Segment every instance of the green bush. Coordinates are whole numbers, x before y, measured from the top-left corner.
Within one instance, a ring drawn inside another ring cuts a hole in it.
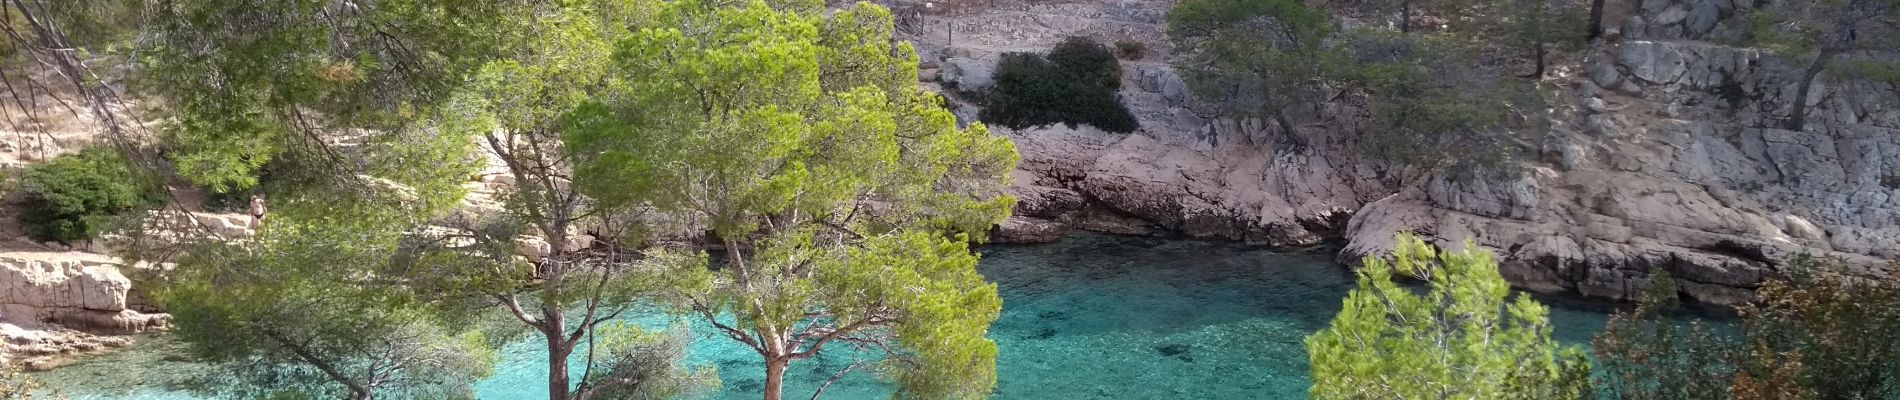
[[[1107,47],[1087,38],[1071,37],[1057,46],[1046,56],[1027,53],[1007,53],[1002,56],[996,68],[995,86],[988,95],[986,107],[979,116],[984,121],[1017,129],[1061,123],[1073,126],[1079,123],[1091,125],[1110,132],[1131,132],[1139,127],[1138,122],[1116,95],[1120,85],[1121,68],[1118,61]]]
[[[95,238],[104,227],[108,218],[154,204],[156,199],[120,155],[109,148],[95,147],[58,157],[46,163],[32,167],[26,171],[21,185],[24,195],[25,206],[20,218],[35,239],[67,242]]]
[[[1756,301],[1738,306],[1739,330],[1719,330],[1697,324],[1685,326],[1675,317],[1679,293],[1674,278],[1656,271],[1650,287],[1637,309],[1616,314],[1595,339],[1598,363],[1605,368],[1595,388],[1601,399],[1900,399],[1900,349],[1900,287],[1900,275],[1862,276],[1837,259],[1818,259],[1800,253],[1763,280],[1755,292]],[[1900,268],[1900,262],[1886,268]]]
[[[1108,47],[1085,37],[1069,37],[1052,49],[1046,57],[1056,67],[1075,78],[1111,89],[1119,89],[1121,72],[1119,61]]]
[[[1143,58],[1145,54],[1145,45],[1141,42],[1130,39],[1125,39],[1115,42],[1115,49],[1118,56],[1123,59],[1136,60]]]

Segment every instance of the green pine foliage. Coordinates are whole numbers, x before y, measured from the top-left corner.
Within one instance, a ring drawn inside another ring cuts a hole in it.
[[[1400,165],[1450,172],[1454,178],[1472,177],[1475,173],[1508,167],[1518,151],[1518,132],[1537,132],[1546,109],[1543,95],[1535,84],[1506,76],[1508,71],[1488,69],[1464,63],[1444,62],[1445,59],[1477,59],[1485,56],[1483,51],[1456,37],[1398,33],[1369,30],[1356,30],[1343,35],[1355,68],[1343,69],[1336,75],[1340,81],[1365,90],[1371,117],[1362,147],[1374,158]]]
[[[665,273],[671,300],[684,315],[711,323],[721,334],[759,353],[766,373],[764,395],[769,400],[806,395],[782,393],[787,368],[837,346],[876,343],[891,351],[880,370],[897,383],[900,398],[966,399],[987,397],[996,380],[996,344],[985,335],[1002,307],[995,287],[978,275],[969,243],[1008,215],[1015,200],[1002,194],[1018,156],[1008,139],[991,135],[981,123],[962,129],[936,96],[916,84],[917,53],[908,43],[890,41],[894,22],[889,10],[866,3],[827,13],[776,9],[759,0],[733,7],[712,0],[663,2],[634,22],[634,33],[615,45],[610,89],[570,113],[565,145],[590,151],[576,155],[575,184],[605,207],[634,203],[705,224],[722,252],[697,248],[653,249],[647,262]]]
[[[690,368],[685,366],[686,351],[693,337],[684,326],[678,324],[666,330],[652,331],[621,321],[615,321],[601,327],[597,334],[602,338],[591,350],[608,355],[601,358],[607,363],[585,380],[591,382],[618,382],[623,384],[604,385],[594,396],[606,399],[665,399],[690,398],[720,385],[716,372],[712,367]]]
[[[1307,142],[1299,133],[1291,115],[1296,105],[1309,100],[1317,83],[1333,77],[1339,73],[1336,69],[1351,66],[1324,41],[1334,33],[1334,27],[1326,13],[1299,0],[1186,0],[1176,4],[1168,14],[1168,36],[1175,45],[1176,57],[1173,65],[1196,95],[1219,106],[1236,115],[1261,118],[1273,122],[1281,133],[1286,148],[1303,148]]]
[[[294,0],[263,3],[246,0],[211,0],[167,3],[151,9],[147,28],[150,47],[141,57],[142,87],[164,100],[172,119],[161,127],[170,158],[181,177],[221,192],[256,186],[260,169],[287,151],[299,148],[323,154],[321,138],[342,127],[365,128],[386,133],[428,128],[419,124],[477,67],[500,56],[507,45],[533,30],[533,17],[542,12],[530,4],[476,0],[390,0],[366,4],[313,0]],[[331,178],[348,178],[355,174],[331,174]]]
[[[95,238],[108,228],[114,218],[155,205],[157,200],[153,190],[131,168],[116,151],[105,147],[93,147],[61,156],[30,168],[24,173],[20,187],[23,192],[24,208],[20,218],[35,239],[71,242]]]
[[[1900,328],[1900,277],[1867,278],[1855,276],[1837,261],[1817,260],[1801,254],[1787,264],[1783,274],[1767,279],[1757,291],[1758,301],[1740,307],[1741,329],[1737,334],[1719,334],[1699,325],[1682,326],[1668,319],[1668,303],[1646,300],[1640,308],[1614,316],[1608,328],[1596,337],[1597,359],[1606,371],[1596,387],[1599,397],[1618,399],[1884,399],[1900,397],[1900,366],[1891,361],[1900,355],[1900,338],[1891,333]],[[1658,297],[1673,300],[1673,286],[1664,272],[1651,285]]]
[[[1423,241],[1406,233],[1399,235],[1392,263],[1371,255],[1358,270],[1358,287],[1350,292],[1340,313],[1328,327],[1306,339],[1311,361],[1313,399],[1579,399],[1587,388],[1590,366],[1581,348],[1559,345],[1552,339],[1547,308],[1523,295],[1511,296],[1510,286],[1499,273],[1493,255],[1468,243],[1463,251],[1441,253]],[[1423,293],[1393,281],[1395,275],[1428,281],[1431,289]]]
[[[1109,132],[1127,133],[1139,129],[1139,123],[1122,102],[1116,92],[1120,87],[1122,71],[1114,52],[1106,46],[1085,37],[1069,37],[1045,55],[1025,53],[1007,53],[1001,57],[996,68],[996,86],[985,96],[986,106],[979,116],[984,121],[1017,129],[1061,123],[1071,125],[1088,124]]]
[[[1803,77],[1794,88],[1794,98],[1789,101],[1784,127],[1793,130],[1805,129],[1812,85],[1821,79],[1824,71],[1845,66],[1850,74],[1884,80],[1900,74],[1892,71],[1900,68],[1900,62],[1893,61],[1900,53],[1900,0],[1789,0],[1769,1],[1759,1],[1739,19],[1746,21],[1748,29],[1740,35],[1739,44],[1756,46],[1783,57],[1809,59],[1808,66]]]
[[[469,315],[434,301],[429,290],[404,284],[402,272],[441,268],[427,263],[442,258],[420,258],[405,240],[405,230],[421,222],[413,214],[377,201],[353,201],[337,195],[277,200],[271,218],[254,241],[201,244],[188,253],[156,285],[154,296],[173,316],[177,335],[196,357],[222,367],[220,371],[190,386],[201,393],[230,398],[473,399],[472,385],[489,373],[497,357],[486,333],[467,323]]]
[[[1652,273],[1648,286],[1635,309],[1612,316],[1601,333],[1592,341],[1598,375],[1592,387],[1595,398],[1637,400],[1726,399],[1735,368],[1731,362],[1736,356],[1737,344],[1731,336],[1719,334],[1710,327],[1694,321],[1686,322],[1679,319],[1678,283],[1670,273],[1659,270]]]

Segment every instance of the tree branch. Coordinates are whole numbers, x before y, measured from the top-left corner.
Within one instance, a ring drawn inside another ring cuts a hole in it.
[[[816,390],[811,397],[812,400],[817,400],[830,386],[843,378],[848,373],[864,364],[863,359],[856,359],[853,363],[837,372]]]
[[[315,367],[336,382],[345,386],[358,398],[369,398],[371,393],[368,388],[344,375],[334,365],[310,352],[302,344],[293,342],[274,329],[263,327],[255,327],[260,333],[283,346],[299,358]]]
[[[787,355],[793,360],[807,358],[817,354],[827,344],[845,335],[869,328],[885,326],[895,321],[874,316],[837,329],[824,332],[810,348]],[[802,339],[798,343],[802,345]]]
[[[538,327],[541,324],[539,320],[531,316],[527,315],[514,294],[513,293],[496,296],[501,302],[508,309],[512,315],[525,324]]]

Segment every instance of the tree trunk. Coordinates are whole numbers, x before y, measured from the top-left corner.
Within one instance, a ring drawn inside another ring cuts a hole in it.
[[[1547,56],[1547,46],[1544,42],[1539,42],[1534,45],[1533,59],[1534,57],[1534,72],[1522,77],[1534,80],[1540,80],[1544,75],[1547,68],[1546,62]]]
[[[767,356],[766,365],[766,375],[764,383],[764,400],[781,400],[782,394],[782,385],[785,373],[788,368],[789,360],[782,356]]]
[[[1285,136],[1283,143],[1291,145],[1291,150],[1296,152],[1302,151],[1307,147],[1307,143],[1295,128],[1295,127],[1285,115],[1284,109],[1276,109],[1272,114],[1275,123],[1281,127]]]
[[[1605,0],[1592,0],[1589,18],[1589,23],[1587,39],[1592,40],[1599,38],[1603,32],[1602,20],[1604,15]]]
[[[1795,97],[1787,129],[1795,131],[1801,131],[1805,129],[1807,105],[1812,84],[1817,80],[1818,76],[1825,68],[1826,63],[1834,57],[1835,52],[1830,50],[1823,50],[1806,70]]]
[[[550,400],[568,400],[571,396],[567,361],[569,351],[564,344],[564,340],[559,329],[551,332],[543,330],[548,340],[547,346],[549,366],[548,390]],[[551,325],[557,328],[561,325]]]
[[[563,280],[565,266],[556,259],[546,263],[550,272],[546,279],[541,308],[542,312],[541,324],[537,327],[546,339],[549,365],[549,375],[548,380],[549,400],[568,400],[572,397],[570,382],[568,359],[574,347],[565,337],[565,311],[554,301],[549,300],[560,298],[559,290]],[[557,248],[555,256],[559,256]]]
[[[1410,18],[1412,13],[1412,0],[1402,0],[1401,2],[1400,29],[1401,33],[1409,33],[1411,30]]]

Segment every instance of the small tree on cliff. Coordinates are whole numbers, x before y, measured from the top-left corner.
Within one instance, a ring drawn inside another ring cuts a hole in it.
[[[1327,15],[1299,0],[1184,0],[1169,11],[1168,34],[1178,50],[1174,65],[1197,95],[1228,106],[1240,114],[1270,119],[1282,130],[1286,143],[1296,148],[1306,146],[1289,116],[1290,108],[1309,98],[1316,84],[1334,73],[1328,69],[1345,64],[1334,58],[1323,42],[1334,31]]]
[[[1799,83],[1787,117],[1786,130],[1805,130],[1812,87],[1823,71],[1851,57],[1862,56],[1848,63],[1857,69],[1880,71],[1882,76],[1900,76],[1900,64],[1887,61],[1900,54],[1900,0],[1780,0],[1768,2],[1747,15],[1754,27],[1750,40],[1769,50],[1789,57],[1805,57],[1811,60]]]
[[[651,261],[671,274],[680,308],[761,355],[766,370],[764,399],[782,399],[785,374],[792,363],[843,345],[883,351],[903,398],[958,399],[986,397],[995,382],[996,345],[984,335],[1001,310],[996,288],[975,271],[977,258],[966,245],[1008,214],[1014,200],[1002,194],[1017,154],[1008,140],[989,135],[981,125],[959,130],[953,116],[915,82],[917,56],[911,46],[890,41],[893,19],[885,8],[865,4],[829,13],[776,10],[759,0],[733,7],[724,2],[683,0],[657,4],[657,11],[634,23],[635,33],[615,48],[614,91],[574,111],[568,146],[590,150],[577,158],[576,185],[608,204],[640,203],[706,224],[717,247],[712,253],[697,249],[655,252]]]
[[[1358,272],[1358,287],[1349,293],[1342,310],[1328,328],[1306,338],[1314,383],[1310,395],[1320,399],[1406,398],[1537,399],[1580,398],[1588,386],[1589,364],[1580,348],[1559,346],[1551,337],[1547,309],[1522,295],[1507,303],[1511,291],[1490,254],[1467,243],[1465,251],[1440,253],[1428,244],[1408,234],[1400,234],[1392,263],[1370,255]],[[1428,280],[1432,289],[1423,295],[1392,280],[1395,273]]]
[[[1530,57],[1533,69],[1521,77],[1540,81],[1548,68],[1548,57],[1553,50],[1574,50],[1579,48],[1587,41],[1586,12],[1585,5],[1575,0],[1476,0],[1468,10],[1482,16],[1474,19],[1471,36],[1487,38],[1495,38],[1507,45],[1518,48]]]
[[[1535,131],[1546,111],[1535,83],[1510,78],[1507,70],[1445,60],[1482,59],[1491,55],[1464,37],[1450,34],[1410,35],[1366,29],[1349,31],[1341,40],[1353,69],[1339,73],[1342,82],[1365,91],[1370,116],[1360,147],[1375,159],[1409,167],[1416,173],[1450,172],[1460,179],[1482,171],[1499,172],[1517,152],[1516,130]]]

